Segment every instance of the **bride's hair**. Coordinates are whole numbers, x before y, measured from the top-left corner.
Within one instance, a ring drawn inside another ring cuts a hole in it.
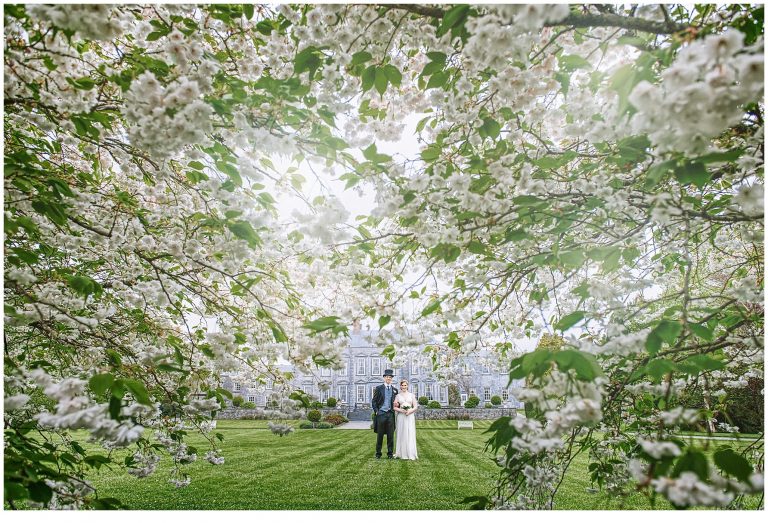
[[[409,383],[407,379],[402,379],[399,384],[402,386],[403,383],[407,384]]]

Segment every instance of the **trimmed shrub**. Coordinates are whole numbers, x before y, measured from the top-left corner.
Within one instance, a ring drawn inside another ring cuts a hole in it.
[[[501,397],[497,395],[495,395],[491,397],[491,404],[495,406],[497,406],[501,405],[502,401]]]
[[[329,429],[334,427],[334,425],[327,423],[322,422],[318,423],[314,423],[306,421],[299,423],[299,429]]]
[[[469,420],[471,416],[467,413],[449,413],[446,417],[447,420]]]
[[[345,416],[338,414],[329,414],[322,418],[322,422],[326,422],[336,426],[340,425],[349,421]]]
[[[334,408],[337,404],[337,399],[333,397],[329,397],[326,402],[327,406],[330,408]]]
[[[471,395],[468,399],[464,404],[465,409],[466,408],[475,408],[479,405],[480,401],[479,397],[475,395]]]
[[[232,405],[235,407],[241,407],[245,400],[244,400],[243,396],[239,395],[235,395],[232,399]]]
[[[310,403],[310,408],[316,409],[320,409],[323,408],[323,404],[321,402],[317,401],[314,401]]]
[[[252,409],[256,408],[256,404],[255,403],[250,401],[245,401],[247,402],[242,403],[241,408],[246,409]]]
[[[310,410],[307,414],[307,419],[310,421],[315,423],[320,421],[322,416],[321,412],[318,410]]]
[[[493,406],[490,402],[486,402],[488,403],[485,403],[484,407],[487,408],[493,408]]]
[[[418,398],[418,401],[419,405],[425,406],[428,404],[429,400],[426,396],[422,396]]]
[[[427,405],[428,408],[438,409],[441,408],[441,404],[438,401],[432,400]]]

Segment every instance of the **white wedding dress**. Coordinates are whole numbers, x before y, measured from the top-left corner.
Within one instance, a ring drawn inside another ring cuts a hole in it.
[[[416,414],[407,415],[396,411],[396,435],[395,458],[411,460],[417,460],[416,435]],[[416,399],[413,394],[406,392],[405,394],[400,393],[396,396],[395,400],[402,408],[404,404],[410,405],[412,409],[417,407]]]

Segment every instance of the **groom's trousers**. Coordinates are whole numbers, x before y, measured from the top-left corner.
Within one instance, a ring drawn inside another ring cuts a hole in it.
[[[377,427],[376,458],[381,457],[382,445],[385,433],[387,437],[387,454],[389,458],[393,456],[395,422],[394,413],[391,411],[384,412],[380,411],[377,415]]]

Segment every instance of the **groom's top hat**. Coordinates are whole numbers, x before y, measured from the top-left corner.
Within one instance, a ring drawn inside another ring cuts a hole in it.
[[[389,376],[394,377],[394,373],[392,369],[385,369],[383,376],[384,377]]]

